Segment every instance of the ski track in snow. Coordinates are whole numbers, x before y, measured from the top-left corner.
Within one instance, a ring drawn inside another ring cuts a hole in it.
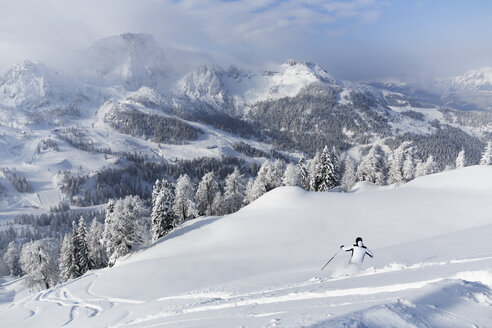
[[[240,294],[236,295],[223,292],[207,292],[186,294],[160,298],[156,301],[198,300],[200,302],[187,308],[183,308],[171,311],[165,311],[140,317],[128,322],[115,325],[114,327],[133,326],[142,326],[151,327],[155,325],[146,325],[151,321],[180,315],[223,310],[240,307],[264,305],[319,299],[324,299],[351,296],[380,296],[375,299],[373,298],[347,302],[334,302],[326,305],[330,307],[342,307],[356,304],[371,303],[378,301],[394,301],[396,297],[391,297],[392,293],[418,289],[450,279],[460,279],[469,276],[468,272],[459,272],[451,276],[405,283],[366,287],[347,288],[315,292],[311,291],[296,291],[278,295],[277,293],[308,286],[321,285],[332,282],[342,280],[401,271],[416,270],[430,267],[461,264],[491,260],[492,256],[487,257],[431,262],[422,262],[408,265],[392,263],[380,269],[369,268],[364,272],[340,277],[323,279],[313,278],[306,282],[284,286],[279,288],[262,290],[246,294]],[[250,317],[257,318],[278,314],[267,313],[257,315],[251,314]],[[435,310],[446,316],[458,317],[452,313],[442,310]],[[160,324],[172,324],[166,321]],[[467,321],[463,318],[459,318],[463,322]],[[217,304],[204,305],[213,302]]]
[[[72,295],[64,288],[55,288],[41,294],[39,300],[49,302],[55,303],[60,306],[67,307],[71,308],[70,316],[73,320],[73,314],[76,308],[84,308],[92,312],[88,317],[93,317],[98,315],[102,311],[102,307],[89,303],[84,302],[76,298]]]
[[[446,261],[428,262],[422,262],[409,265],[393,263],[379,269],[369,268],[362,272],[339,277],[321,278],[314,277],[306,281],[252,292],[244,294],[236,294],[224,292],[199,292],[159,298],[154,301],[159,302],[169,301],[168,308],[173,310],[159,312],[138,317],[131,319],[131,311],[125,315],[130,321],[119,323],[112,327],[133,326],[142,326],[153,327],[151,321],[168,318],[185,314],[203,313],[224,310],[241,307],[266,305],[290,302],[298,302],[317,299],[325,299],[352,296],[370,296],[370,299],[365,299],[354,301],[335,301],[326,305],[330,307],[342,307],[356,304],[371,303],[378,301],[390,301],[396,298],[390,294],[404,291],[419,289],[431,284],[437,283],[447,279],[464,279],[473,276],[473,272],[459,272],[449,277],[443,277],[398,284],[390,284],[378,286],[333,289],[320,291],[295,290],[300,288],[317,286],[323,288],[330,283],[343,280],[402,271],[416,270],[424,268],[468,263],[492,260],[492,256],[486,257],[462,259],[454,259]],[[65,287],[65,283],[40,293],[34,298],[34,302],[49,302],[68,309],[67,319],[62,325],[66,326],[75,321],[82,315],[81,309],[85,310],[88,318],[98,316],[104,311],[114,308],[115,304],[132,304],[136,305],[146,303],[145,301],[127,299],[98,295],[92,291],[97,273],[91,273],[77,279],[86,278],[90,279],[83,288],[89,297],[82,300],[72,295]],[[261,318],[286,313],[280,312],[257,311],[248,315],[252,318]],[[35,317],[39,312],[39,306],[32,309],[26,307],[24,302],[24,307],[29,313],[28,318]],[[175,321],[163,322],[160,324],[169,324],[196,320],[191,318]],[[196,300],[197,303],[179,304],[179,300]],[[1,313],[16,304],[11,304],[0,309]],[[447,316],[454,316],[454,314],[440,310],[441,314]],[[480,295],[473,296],[480,302]],[[14,283],[10,282],[2,285],[2,287]],[[489,305],[486,299],[482,304]]]
[[[69,308],[68,319],[61,325],[65,326],[69,324],[74,321],[77,317],[79,309],[84,309],[88,312],[88,317],[94,317],[100,314],[104,310],[101,306],[94,304],[86,302],[75,297],[65,288],[65,284],[62,284],[43,292],[39,293],[35,300],[42,302],[49,302],[54,303],[61,307]]]
[[[391,263],[383,268],[379,269],[370,268],[363,272],[350,275],[344,275],[339,277],[321,278],[314,277],[309,280],[308,281],[296,284],[291,284],[277,288],[271,288],[254,292],[252,293],[235,295],[223,292],[213,293],[203,292],[205,293],[193,293],[160,298],[156,300],[159,301],[177,300],[208,299],[209,301],[220,300],[228,300],[236,298],[249,297],[288,290],[297,288],[322,284],[330,282],[374,275],[406,270],[416,270],[428,267],[449,265],[450,264],[459,264],[483,261],[492,260],[492,255],[491,257],[473,258],[468,259],[454,260],[435,262],[422,262],[409,265],[395,263]]]
[[[220,310],[251,305],[262,305],[287,302],[292,301],[301,301],[324,298],[329,298],[359,295],[369,295],[391,293],[412,289],[416,289],[421,288],[429,284],[435,283],[443,280],[446,278],[439,278],[435,279],[403,284],[394,284],[375,287],[367,287],[333,290],[321,292],[295,292],[284,295],[256,298],[242,299],[215,305],[193,307],[176,312],[165,312],[138,319],[128,324],[136,324],[148,321],[172,316],[182,314],[187,314],[200,312]],[[334,307],[337,306],[355,304],[352,302],[330,304]]]

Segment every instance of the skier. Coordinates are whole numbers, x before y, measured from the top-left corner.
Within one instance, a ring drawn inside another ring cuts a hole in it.
[[[368,249],[364,245],[361,237],[357,237],[356,240],[355,244],[350,248],[349,249],[345,249],[344,245],[340,246],[340,249],[344,250],[347,252],[352,252],[350,262],[349,260],[349,265],[353,265],[360,266],[362,263],[366,254],[370,256],[371,258],[373,257],[373,253]]]

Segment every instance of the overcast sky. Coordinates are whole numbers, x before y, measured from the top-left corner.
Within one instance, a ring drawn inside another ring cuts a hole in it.
[[[227,64],[233,62],[251,66],[280,63],[288,59],[314,61],[326,69],[335,77],[341,79],[360,80],[390,78],[405,79],[458,75],[469,69],[492,65],[492,1],[484,0],[464,1],[452,0],[406,1],[351,0],[347,1],[306,0],[112,0],[0,0],[0,69],[3,73],[11,64],[24,59],[38,60],[54,67],[63,63],[71,63],[72,53],[85,49],[98,39],[127,32],[151,33],[162,48],[172,47],[207,53]]]

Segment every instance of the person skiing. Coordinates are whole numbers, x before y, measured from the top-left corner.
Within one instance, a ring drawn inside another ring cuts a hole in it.
[[[373,257],[373,253],[368,249],[364,246],[363,241],[361,237],[357,237],[355,243],[351,248],[347,249],[346,249],[344,245],[341,245],[339,249],[344,250],[347,252],[352,252],[349,264],[360,266],[362,263],[366,254],[372,258]]]

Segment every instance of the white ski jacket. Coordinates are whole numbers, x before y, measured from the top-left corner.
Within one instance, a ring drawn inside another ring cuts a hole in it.
[[[352,252],[351,258],[349,263],[352,264],[361,265],[363,261],[366,254],[371,257],[373,257],[373,253],[363,245],[363,243],[359,241],[357,245],[354,244],[350,249],[343,249],[347,252]]]

